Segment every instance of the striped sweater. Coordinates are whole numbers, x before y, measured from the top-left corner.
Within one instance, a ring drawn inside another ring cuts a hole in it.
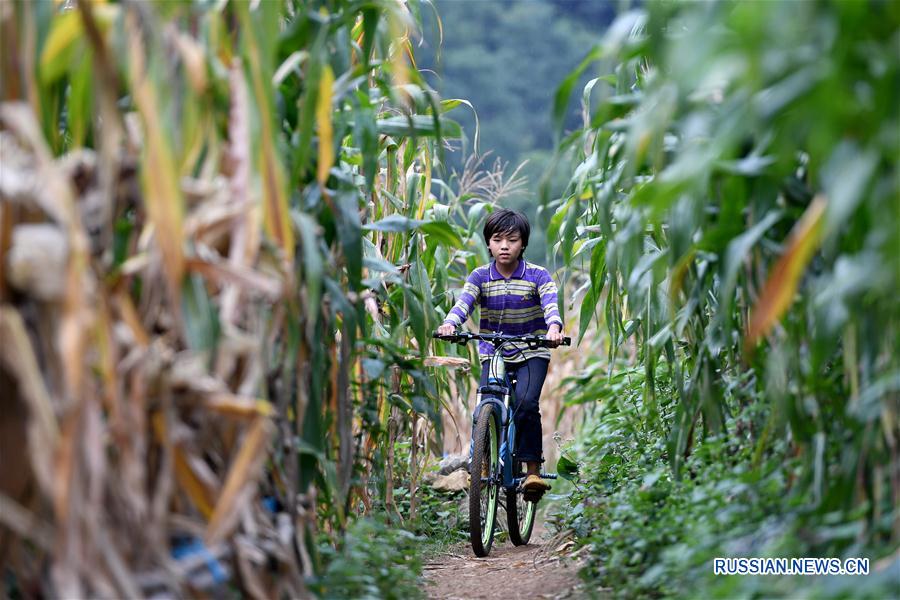
[[[508,279],[499,273],[494,262],[476,269],[468,276],[458,300],[443,323],[458,327],[465,322],[476,303],[480,303],[480,320],[479,329],[481,333],[501,333],[513,335],[531,334],[544,335],[551,324],[556,323],[563,328],[557,304],[557,286],[545,268],[520,260],[515,271]],[[548,348],[529,349],[526,344],[508,344],[502,349],[506,362],[520,362],[533,357],[550,358],[550,353]],[[491,343],[479,342],[479,354],[482,361],[491,358],[495,349]]]

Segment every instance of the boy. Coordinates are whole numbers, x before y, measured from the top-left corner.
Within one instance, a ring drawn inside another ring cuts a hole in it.
[[[482,232],[493,260],[489,265],[477,268],[468,276],[460,297],[438,330],[439,335],[452,335],[466,320],[477,301],[481,306],[479,331],[518,335],[529,334],[544,335],[554,348],[563,341],[562,324],[557,305],[557,287],[545,268],[526,262],[523,257],[530,233],[530,225],[524,214],[501,208],[489,216]],[[540,393],[547,373],[550,354],[547,348],[528,349],[526,344],[519,344],[503,350],[508,372],[517,378],[515,418],[518,435],[516,456],[526,464],[527,476],[523,486],[528,491],[543,492],[551,487],[538,476],[542,455],[541,417],[539,410]],[[489,342],[480,342],[479,357],[482,363],[481,385],[487,385],[488,365],[495,348]]]

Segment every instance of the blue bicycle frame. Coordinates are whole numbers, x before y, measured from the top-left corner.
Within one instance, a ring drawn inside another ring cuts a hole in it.
[[[479,387],[476,396],[476,406],[473,417],[473,424],[477,423],[481,408],[489,403],[495,407],[495,412],[500,418],[500,443],[499,458],[501,466],[502,481],[498,482],[506,489],[516,489],[525,477],[515,477],[513,472],[514,454],[516,438],[515,415],[515,399],[513,381],[507,376],[505,362],[500,351],[502,342],[496,349],[488,365],[488,374],[487,385]],[[545,479],[557,479],[557,474],[541,473],[541,477]],[[472,454],[474,439],[470,444],[470,459]]]
[[[533,528],[536,505],[543,493],[541,489],[528,490],[520,487],[523,480],[523,463],[515,459],[514,451],[516,442],[515,411],[516,405],[513,381],[507,374],[502,347],[508,343],[525,343],[528,347],[557,346],[544,337],[535,335],[508,335],[496,333],[475,333],[464,332],[450,335],[434,333],[434,337],[457,343],[465,343],[476,339],[494,344],[494,351],[488,364],[486,384],[478,388],[476,406],[473,417],[473,441],[470,447],[469,472],[471,479],[469,499],[469,531],[471,543],[476,556],[487,556],[494,538],[499,490],[504,487],[507,503],[505,507],[510,538],[514,545],[527,545]],[[556,474],[540,473],[542,479],[556,479]],[[562,344],[571,344],[570,338],[563,338]],[[481,412],[487,406],[488,413]]]

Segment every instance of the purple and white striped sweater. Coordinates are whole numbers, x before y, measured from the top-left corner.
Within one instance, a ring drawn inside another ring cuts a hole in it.
[[[557,303],[557,287],[546,268],[520,260],[516,270],[508,279],[499,273],[494,262],[476,269],[468,276],[458,300],[443,323],[458,327],[464,323],[477,302],[480,306],[480,318],[479,329],[481,333],[501,333],[513,335],[531,334],[546,335],[549,326],[554,323],[562,325]],[[521,362],[533,357],[551,358],[548,348],[528,349],[526,344],[504,345],[503,354],[507,362]],[[482,361],[491,358],[495,349],[491,343],[479,342],[479,356]]]

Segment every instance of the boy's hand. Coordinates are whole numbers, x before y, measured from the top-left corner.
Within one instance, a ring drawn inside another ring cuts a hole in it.
[[[545,337],[549,343],[550,347],[556,348],[563,342],[564,338],[559,325],[554,323],[548,329],[548,331]]]
[[[441,335],[447,336],[456,334],[456,327],[451,324],[443,324],[438,328],[437,333]]]

